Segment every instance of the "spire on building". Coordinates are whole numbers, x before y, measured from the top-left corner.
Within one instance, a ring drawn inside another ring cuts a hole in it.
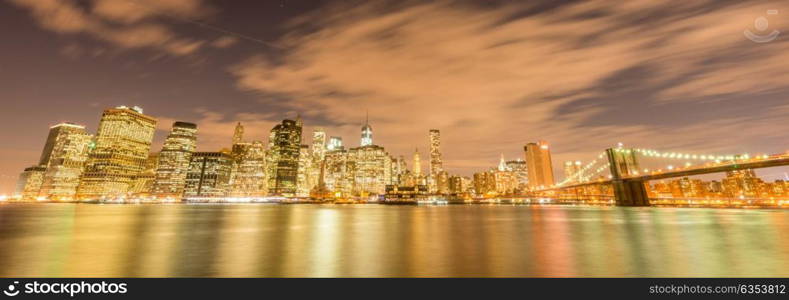
[[[362,146],[366,146],[373,145],[373,142],[372,137],[373,131],[370,125],[369,124],[369,113],[368,113],[364,124],[361,130],[361,140],[360,145]]]
[[[503,153],[502,153],[500,157],[500,161],[498,166],[498,170],[501,171],[506,171],[507,169],[507,167]]]
[[[240,121],[238,122],[235,128],[233,139],[233,145],[241,144],[243,142],[244,128]]]

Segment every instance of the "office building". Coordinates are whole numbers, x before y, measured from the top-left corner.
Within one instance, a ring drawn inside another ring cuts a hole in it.
[[[195,152],[197,145],[197,125],[185,122],[175,122],[170,133],[166,139],[162,149],[158,157],[159,160],[152,189],[152,194],[158,197],[168,197],[179,198],[183,196],[186,178],[192,154]]]
[[[145,162],[148,157],[155,132],[157,120],[144,114],[142,108],[122,106],[105,110],[101,119],[96,137],[95,147],[89,156],[86,167],[81,177],[76,197],[83,200],[124,197],[129,193],[135,178],[143,172]]]
[[[546,187],[554,185],[554,177],[550,152],[548,143],[544,141],[540,141],[537,143],[529,143],[524,147],[526,166],[527,164],[529,187],[534,188]]]
[[[46,167],[38,197],[55,201],[69,201],[74,200],[77,188],[86,162],[93,145],[93,137],[85,131],[85,126],[68,123],[62,123],[51,127],[41,162],[48,163],[40,167]]]
[[[300,118],[296,120],[283,120],[281,124],[276,125],[270,132],[267,165],[269,179],[268,187],[271,194],[283,196],[295,196],[297,189],[297,184],[299,157],[301,151],[302,129]]]

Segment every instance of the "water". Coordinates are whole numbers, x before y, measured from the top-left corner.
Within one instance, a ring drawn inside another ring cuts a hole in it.
[[[123,205],[57,204],[2,204],[0,208],[0,277],[204,277],[388,277],[392,276],[447,277],[666,276],[708,276],[787,277],[789,270],[789,211],[720,209],[473,205],[427,206],[334,205]]]

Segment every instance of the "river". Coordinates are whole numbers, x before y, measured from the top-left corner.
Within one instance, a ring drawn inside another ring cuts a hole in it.
[[[6,204],[0,205],[0,276],[5,277],[579,277],[717,277],[722,276],[789,277],[789,211],[784,210],[576,206],[502,205],[389,206],[371,204],[349,205],[272,204],[132,205],[60,204]]]

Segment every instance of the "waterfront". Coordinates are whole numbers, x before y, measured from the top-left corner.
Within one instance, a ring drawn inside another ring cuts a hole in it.
[[[681,208],[511,205],[454,205],[432,206],[233,204],[169,205],[16,204],[0,204],[0,277],[171,277],[496,277],[639,276],[714,277],[719,276],[786,277],[789,265],[789,211],[777,210]]]

